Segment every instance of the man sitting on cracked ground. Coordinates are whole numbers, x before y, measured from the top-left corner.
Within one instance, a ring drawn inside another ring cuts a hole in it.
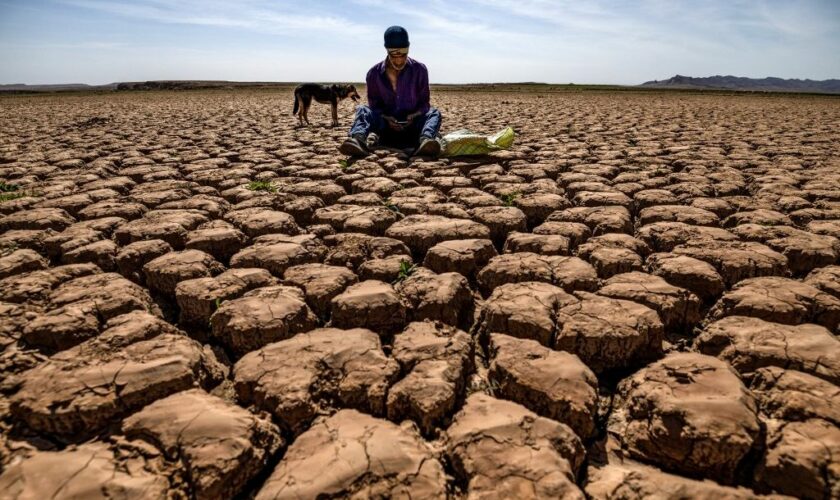
[[[369,148],[378,144],[403,149],[415,148],[413,155],[436,156],[440,154],[441,144],[438,138],[442,114],[435,108],[430,106],[430,95],[427,69],[425,65],[408,57],[409,40],[407,31],[399,26],[392,26],[385,31],[384,38],[387,55],[385,60],[373,66],[366,76],[368,105],[358,107],[348,138],[338,147],[341,153],[350,156],[366,156]]]

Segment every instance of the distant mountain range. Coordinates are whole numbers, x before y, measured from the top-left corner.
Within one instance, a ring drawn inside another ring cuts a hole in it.
[[[834,79],[819,81],[812,80],[786,79],[771,77],[757,79],[727,75],[728,76],[694,77],[678,75],[666,80],[658,81],[648,81],[640,86],[645,87],[681,89],[717,89],[747,91],[790,92],[840,93],[840,80]]]
[[[0,92],[24,93],[29,92],[89,91],[136,90],[183,90],[238,87],[259,87],[291,85],[290,83],[272,82],[245,82],[223,81],[193,80],[160,80],[158,81],[132,82],[118,82],[100,85],[72,84],[31,85],[23,84],[12,84],[0,85]]]
[[[693,77],[677,75],[666,80],[646,82],[638,86],[596,86],[584,85],[580,87],[609,87],[617,89],[649,88],[656,89],[720,90],[778,92],[800,92],[834,94],[840,94],[840,80],[834,79],[821,81],[777,78],[771,77],[760,79],[730,76]],[[290,86],[296,84],[289,82],[247,82],[200,80],[160,80],[140,82],[118,82],[101,85],[73,84],[30,85],[24,84],[0,84],[0,93],[62,92],[67,91],[113,91],[136,90],[187,90],[244,87],[249,88]],[[506,87],[526,86],[530,88],[544,86],[548,88],[559,86],[555,84],[532,83],[528,83],[443,85],[446,87],[482,88],[499,86]],[[562,87],[575,85],[569,84]]]

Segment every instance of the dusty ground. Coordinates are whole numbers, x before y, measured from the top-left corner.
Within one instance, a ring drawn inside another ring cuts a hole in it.
[[[432,99],[444,114],[444,131],[467,128],[490,133],[510,123],[519,134],[514,148],[485,158],[427,161],[383,151],[348,165],[335,151],[352,116],[349,103],[341,107],[341,129],[326,128],[328,108],[313,107],[313,128],[295,130],[290,91],[231,91],[2,98],[0,102],[0,180],[18,187],[0,203],[0,498],[163,496],[290,498],[345,496],[448,497],[745,498],[772,492],[808,498],[840,498],[840,127],[840,100],[828,98],[594,92],[543,94],[435,92]]]

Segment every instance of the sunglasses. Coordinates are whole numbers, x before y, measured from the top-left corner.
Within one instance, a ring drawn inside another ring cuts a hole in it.
[[[405,56],[408,54],[409,50],[408,48],[394,48],[390,49],[387,49],[388,54],[392,56]]]

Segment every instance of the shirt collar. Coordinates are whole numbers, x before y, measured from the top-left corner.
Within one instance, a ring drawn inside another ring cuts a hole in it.
[[[379,74],[385,74],[388,64],[387,55],[386,57],[380,64]],[[413,59],[409,56],[407,59],[406,65],[403,69],[404,72],[408,67],[409,67],[413,65],[414,63]]]

